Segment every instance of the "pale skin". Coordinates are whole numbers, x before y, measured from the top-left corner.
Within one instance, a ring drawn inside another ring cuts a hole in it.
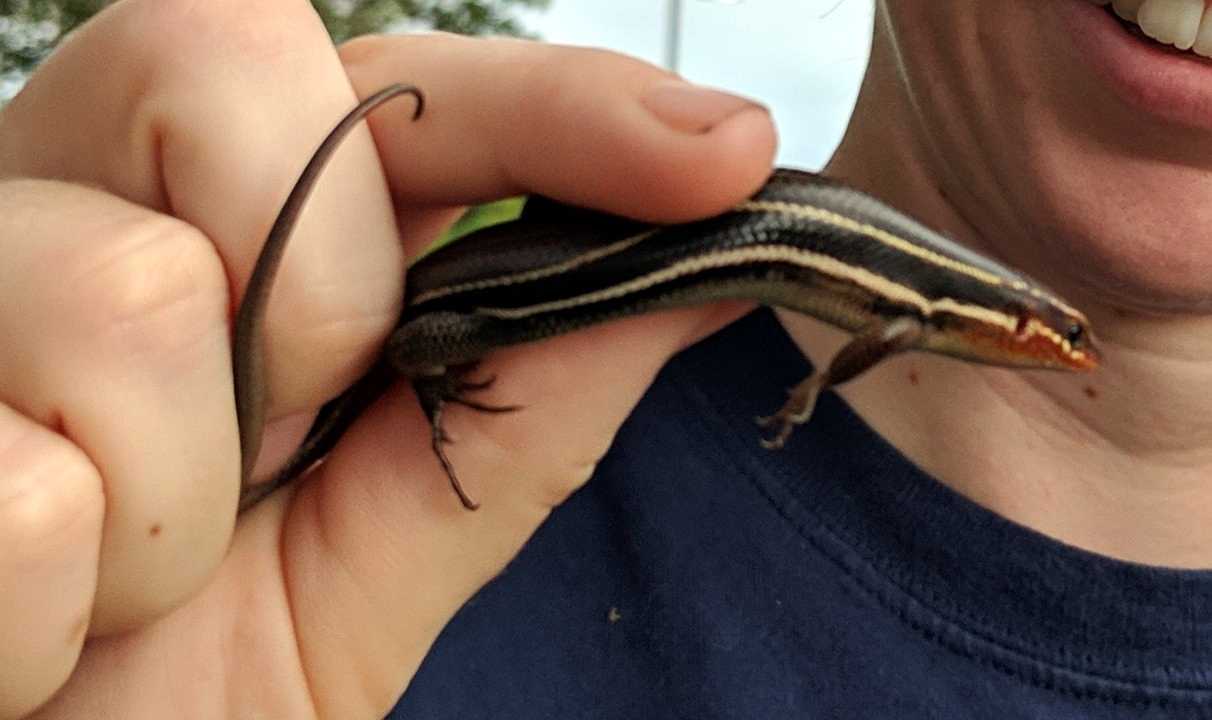
[[[937,478],[1004,516],[1085,549],[1147,564],[1194,568],[1212,567],[1212,402],[1212,321],[1209,302],[1212,141],[1209,135],[1143,116],[1112,96],[1079,60],[1055,15],[1056,2],[881,3],[873,61],[853,123],[828,172],[858,183],[966,242],[1042,279],[1089,314],[1105,356],[1102,369],[1090,377],[1006,372],[917,355],[893,359],[841,393],[883,435]],[[803,350],[818,363],[828,356],[827,331],[800,318],[783,316]]]
[[[425,421],[406,385],[375,406],[296,492],[275,496],[235,523],[239,462],[230,372],[230,316],[278,204],[315,144],[356,98],[393,82],[415,83],[428,94],[427,116],[413,124],[407,100],[385,108],[335,158],[288,252],[270,310],[271,431],[262,467],[289,453],[314,409],[355,377],[378,348],[399,311],[404,263],[467,203],[529,191],[646,219],[674,221],[716,213],[755,190],[768,171],[776,139],[767,112],[734,97],[690,95],[658,69],[608,53],[440,36],[363,40],[335,52],[306,1],[128,0],[87,25],[0,117],[0,539],[0,717],[381,717],[403,690],[441,628],[462,603],[505,565],[554,506],[584,482],[621,422],[667,357],[743,313],[743,306],[717,306],[644,317],[493,355],[485,369],[501,378],[484,400],[527,404],[508,419],[454,409],[448,421],[460,469],[483,508],[470,514],[457,503],[429,450]],[[855,122],[830,170],[1051,283],[1093,316],[1107,361],[1095,377],[990,370],[920,355],[899,358],[845,389],[845,396],[879,431],[941,480],[1011,518],[1092,550],[1155,564],[1209,566],[1210,445],[1212,328],[1201,302],[1212,259],[1206,236],[1208,139],[1186,137],[1193,160],[1183,167],[1153,161],[1166,127],[1141,128],[1108,99],[1064,100],[1089,82],[1072,63],[1042,64],[1065,44],[1045,22],[1050,2],[901,3],[880,13],[873,67]],[[833,350],[835,337],[810,321],[784,316],[794,338],[819,365]],[[1091,144],[1054,117],[1100,124],[1104,144]],[[1040,112],[1005,116],[983,108],[1021,105],[1024,85]]]

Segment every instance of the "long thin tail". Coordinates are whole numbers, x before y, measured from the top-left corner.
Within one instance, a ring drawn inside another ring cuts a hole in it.
[[[327,455],[362,413],[387,391],[398,376],[396,371],[385,358],[380,358],[371,369],[339,396],[322,407],[300,447],[270,479],[264,482],[245,486],[240,499],[239,510],[243,512],[305,472]]]
[[[246,484],[260,449],[265,413],[264,323],[272,287],[287,244],[305,204],[323,169],[343,140],[367,114],[388,100],[404,95],[411,95],[416,101],[415,119],[420,117],[424,108],[424,97],[418,88],[405,85],[392,85],[366,99],[344,117],[321,144],[307,164],[280,210],[257,259],[235,319],[233,363],[236,405],[242,453],[242,479]]]

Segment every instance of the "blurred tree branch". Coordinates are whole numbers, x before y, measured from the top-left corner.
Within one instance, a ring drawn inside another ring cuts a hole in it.
[[[311,0],[336,42],[368,33],[377,32],[401,23],[423,28],[472,35],[526,35],[511,12],[513,6],[545,8],[550,0]]]

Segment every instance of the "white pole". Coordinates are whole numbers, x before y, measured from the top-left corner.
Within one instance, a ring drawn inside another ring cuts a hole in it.
[[[679,65],[681,50],[681,40],[683,5],[683,0],[667,0],[667,17],[666,28],[667,36],[665,48],[666,52],[665,64],[667,69],[676,74],[679,70]]]

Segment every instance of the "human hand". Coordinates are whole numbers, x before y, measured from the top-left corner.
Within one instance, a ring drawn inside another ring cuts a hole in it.
[[[621,422],[667,357],[739,314],[736,305],[661,313],[497,353],[485,365],[499,380],[484,401],[522,402],[527,411],[497,418],[453,409],[447,418],[460,473],[484,506],[477,514],[462,510],[430,452],[425,421],[404,384],[373,408],[295,494],[281,493],[234,523],[240,471],[228,342],[232,312],[277,208],[315,144],[356,99],[395,81],[415,84],[427,94],[426,115],[414,124],[407,100],[382,108],[348,141],[324,176],[286,255],[268,315],[270,416],[281,419],[266,456],[280,459],[298,438],[298,416],[336,394],[367,366],[398,316],[405,263],[468,203],[527,191],[652,220],[683,220],[720,211],[754,190],[768,173],[775,138],[765,111],[735,99],[697,95],[649,65],[604,52],[436,35],[358,40],[336,52],[308,4],[297,0],[235,1],[127,0],[106,10],[72,37],[0,116],[0,461],[0,717],[94,717],[196,716],[381,717],[407,684],[437,634],[461,604],[503,567],[551,509],[586,480]]]

